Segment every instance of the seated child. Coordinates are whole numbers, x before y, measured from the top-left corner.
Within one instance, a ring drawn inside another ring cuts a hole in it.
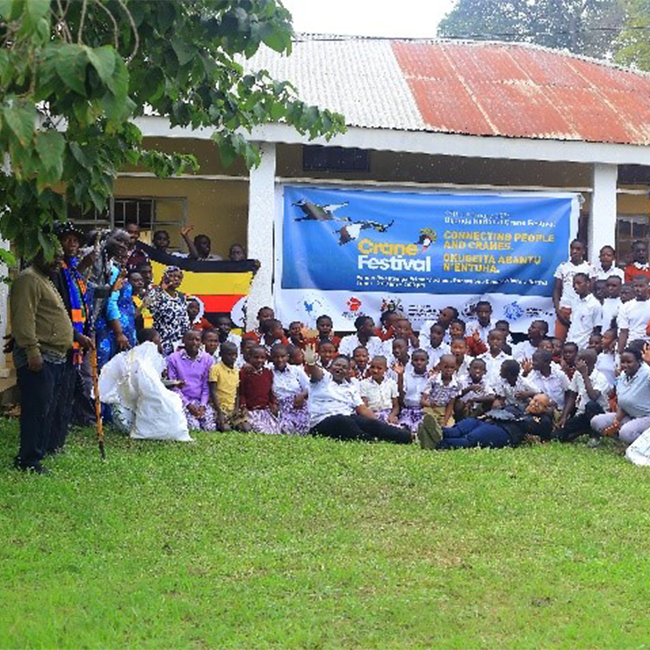
[[[219,350],[220,345],[218,332],[214,329],[204,329],[201,338],[204,351],[212,357],[216,363],[220,361]],[[237,351],[237,346],[234,347]]]
[[[304,357],[304,351],[302,348],[291,345],[287,346],[288,356],[288,363],[293,366],[297,366],[304,369],[305,358]]]
[[[427,352],[429,363],[429,369],[431,370],[437,367],[442,356],[450,353],[450,347],[444,342],[445,332],[444,326],[440,323],[434,323],[430,328],[429,337],[426,345],[421,348]]]
[[[247,431],[253,431],[266,434],[280,434],[279,422],[276,417],[278,410],[277,402],[272,390],[273,378],[273,372],[265,366],[267,359],[267,353],[265,347],[261,345],[255,345],[250,349],[248,363],[240,371],[239,399],[242,414],[246,419],[246,423],[241,429]]]
[[[332,362],[337,355],[337,349],[333,342],[329,341],[322,341],[318,347],[318,352],[321,368],[328,370]]]
[[[352,358],[354,369],[353,376],[360,381],[368,377],[369,375],[369,357],[368,348],[359,345],[353,352],[353,358]]]
[[[486,376],[486,372],[487,368],[485,362],[481,359],[475,359],[470,362],[468,376],[459,381],[460,391],[455,403],[454,415],[456,422],[466,418],[475,418],[484,413],[492,402],[493,398],[488,389],[488,384]]]
[[[496,409],[508,406],[515,406],[524,411],[530,399],[538,392],[530,382],[520,374],[520,365],[515,359],[508,359],[502,363],[500,371],[500,376],[494,383],[490,383],[488,391],[495,398],[492,407]]]
[[[499,378],[501,366],[504,361],[513,358],[504,352],[503,347],[505,343],[505,336],[502,330],[494,329],[488,333],[487,339],[489,350],[479,357],[486,363],[487,370],[486,375],[489,382],[493,382]]]
[[[416,433],[424,415],[421,403],[422,394],[429,383],[429,375],[428,370],[429,360],[426,351],[419,349],[412,352],[410,363],[396,365],[393,370],[397,378],[400,406],[400,414],[398,424]]]
[[[189,296],[187,299],[187,310],[191,328],[200,332],[208,329],[212,329],[214,325],[204,317],[205,307],[203,301],[194,296]]]
[[[309,413],[307,408],[308,386],[308,379],[302,367],[288,364],[288,351],[286,346],[278,344],[271,349],[271,359],[273,366],[273,393],[278,404],[278,416],[280,431],[286,434],[306,435],[309,431]]]
[[[512,337],[510,331],[510,326],[507,320],[497,320],[495,323],[494,329],[498,330],[502,332],[504,336],[504,342],[502,348],[505,353],[512,356]]]
[[[269,352],[274,345],[279,344],[287,345],[287,340],[285,337],[284,329],[281,322],[273,317],[264,321],[260,325],[260,331],[261,333],[260,344]]]
[[[381,313],[380,319],[381,327],[375,330],[375,335],[379,337],[383,342],[394,337],[394,329],[395,323],[401,316],[401,314],[391,309],[387,309]]]
[[[430,380],[421,397],[421,404],[424,414],[430,414],[438,421],[441,426],[453,426],[453,416],[455,400],[460,391],[458,380],[456,376],[457,366],[457,359],[453,354],[442,356],[439,363],[439,371]],[[463,344],[466,344],[463,337]]]
[[[237,346],[238,354],[241,346],[242,337],[236,334],[231,331],[233,326],[232,321],[229,315],[222,314],[217,316],[214,318],[215,328],[219,336],[219,342],[222,343],[226,341],[233,343]]]
[[[440,310],[437,320],[426,320],[419,333],[419,343],[421,349],[425,349],[429,342],[430,331],[432,326],[437,323],[443,326],[444,332],[445,332],[443,341],[448,344],[451,342],[451,337],[449,331],[449,327],[452,320],[459,318],[459,313],[456,308],[449,306]]]
[[[594,332],[590,335],[587,346],[587,349],[593,349],[598,356],[602,350],[602,334]]]
[[[386,376],[388,368],[386,357],[382,356],[374,356],[370,364],[370,376],[360,382],[359,390],[364,403],[374,412],[378,419],[391,424],[397,424],[399,413],[399,394],[396,381]]]
[[[564,409],[558,427],[557,438],[562,442],[570,442],[585,434],[594,435],[590,425],[592,418],[607,411],[609,406],[609,397],[611,389],[605,376],[595,368],[597,356],[595,350],[588,349],[580,352],[576,364],[576,371],[569,387]],[[598,439],[594,437],[595,442],[589,443],[594,447],[597,443]]]
[[[561,368],[570,380],[573,378],[576,369],[575,366],[578,356],[578,345],[572,342],[568,342],[563,345],[562,353]]]
[[[482,340],[479,333],[476,330],[472,336],[466,336],[466,324],[464,320],[460,319],[455,319],[450,323],[449,330],[451,338],[461,337],[465,338],[470,356],[477,356],[486,352],[487,352],[488,348]]]
[[[294,321],[289,324],[288,333],[288,344],[304,349],[306,343],[303,334],[304,325],[299,321]]]
[[[222,431],[237,430],[242,422],[239,406],[238,389],[240,381],[240,374],[235,365],[238,354],[237,346],[233,343],[223,342],[219,349],[220,361],[214,363],[210,369],[209,378],[211,401],[215,412],[219,430]]]
[[[601,339],[602,351],[598,354],[595,366],[607,379],[610,388],[614,387],[616,376],[616,357],[617,335],[616,330],[609,329],[604,332]]]
[[[181,397],[189,429],[209,431],[216,431],[216,420],[214,411],[209,402],[210,398],[210,392],[208,382],[210,369],[213,364],[213,357],[200,349],[201,341],[199,331],[189,330],[183,335],[183,344],[184,348],[173,353],[167,358],[167,371],[168,379],[182,381],[183,385],[173,388]]]
[[[451,354],[456,358],[456,378],[459,380],[467,377],[469,373],[469,367],[471,360],[467,354],[467,343],[465,337],[456,337],[452,339],[451,346]]]
[[[328,342],[332,343],[338,351],[341,340],[340,337],[333,334],[333,322],[330,316],[324,314],[317,317],[316,324],[317,336],[306,339],[306,344],[314,344],[316,347],[317,352],[321,343]]]
[[[404,339],[408,345],[408,350],[410,351],[419,347],[419,341],[417,336],[413,331],[410,321],[404,317],[399,317],[394,324],[394,335],[392,339],[387,339],[382,346],[383,354],[387,359],[387,361],[392,362],[392,341],[398,338]]]
[[[404,339],[400,338],[392,339],[391,357],[392,361],[391,367],[388,372],[388,376],[396,381],[397,381],[397,375],[395,372],[394,368],[398,366],[405,367],[409,364],[410,360],[408,342]]]
[[[250,353],[253,347],[257,345],[253,339],[249,338],[242,338],[240,345],[240,353],[237,358],[235,365],[236,368],[240,369],[249,363]]]

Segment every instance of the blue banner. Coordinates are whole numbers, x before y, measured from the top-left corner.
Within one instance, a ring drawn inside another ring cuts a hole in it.
[[[284,210],[282,226],[282,263],[281,286],[283,290],[304,289],[334,291],[480,295],[489,293],[551,297],[554,283],[553,274],[559,263],[567,259],[574,196],[565,195],[434,194],[332,189],[286,186],[284,190]]]

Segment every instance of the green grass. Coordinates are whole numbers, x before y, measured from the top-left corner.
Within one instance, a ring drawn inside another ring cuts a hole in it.
[[[89,430],[72,435],[66,454],[49,461],[50,477],[24,476],[9,468],[17,443],[17,425],[0,422],[0,648],[17,648],[639,648],[650,647],[650,618],[645,610],[650,597],[650,473],[626,463],[611,446],[591,451],[583,445],[441,453],[392,446],[237,434],[198,434],[196,444],[139,443],[111,435],[107,439],[108,461],[101,463]]]

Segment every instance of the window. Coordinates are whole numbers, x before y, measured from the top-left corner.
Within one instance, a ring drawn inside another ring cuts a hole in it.
[[[632,243],[639,239],[647,241],[650,233],[650,217],[647,215],[629,215],[618,215],[617,222],[617,235],[616,240],[617,256],[619,263],[625,263],[630,255]]]
[[[133,222],[138,224],[142,232],[141,239],[146,242],[151,241],[154,231],[161,229],[168,230],[173,242],[177,239],[180,228],[187,222],[187,197],[115,197],[111,202],[109,209],[100,213],[95,209],[83,214],[79,208],[68,207],[68,218],[87,232],[94,229],[107,229],[117,227],[124,227],[126,223]]]
[[[334,171],[357,172],[366,172],[370,171],[369,151],[365,150],[353,148],[332,147],[318,146],[303,146],[303,171]]]

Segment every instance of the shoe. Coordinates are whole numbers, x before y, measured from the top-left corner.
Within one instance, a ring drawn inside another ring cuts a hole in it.
[[[590,438],[587,443],[587,447],[591,449],[597,448],[600,444],[601,442],[600,438]]]
[[[32,473],[41,475],[45,475],[49,473],[49,471],[39,463],[32,465],[22,465],[17,458],[13,463],[16,470],[26,473]]]
[[[421,448],[426,449],[436,449],[443,436],[442,430],[437,420],[429,414],[426,414],[418,428],[417,435]]]

